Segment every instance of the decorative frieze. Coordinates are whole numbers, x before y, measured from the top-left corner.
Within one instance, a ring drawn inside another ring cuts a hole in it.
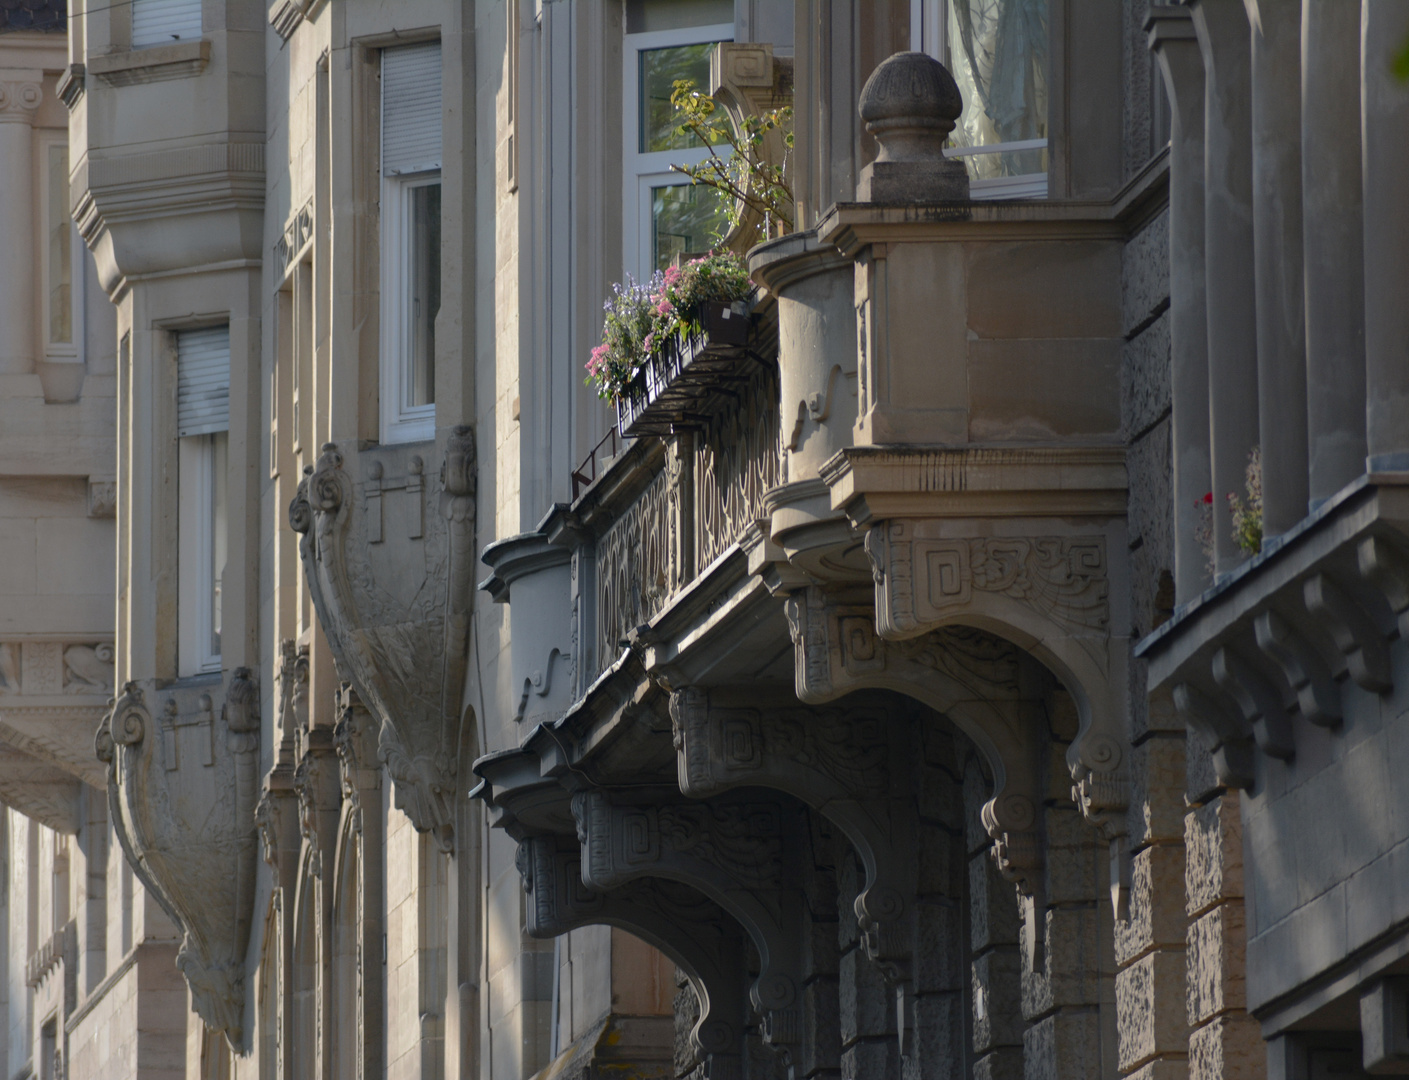
[[[353,456],[365,460],[364,483],[354,483],[343,454],[333,443],[325,446],[316,468],[304,478],[289,511],[291,524],[302,536],[300,554],[314,603],[339,668],[380,721],[378,754],[394,781],[396,801],[420,831],[432,831],[444,851],[452,848],[459,750],[460,700],[464,681],[474,562],[475,454],[471,428],[458,427],[449,436],[439,477],[424,476],[419,456],[411,455],[403,464],[391,454]],[[390,483],[386,474],[391,467],[406,468],[411,477],[400,487],[398,520],[413,525],[405,530],[383,530],[383,501]]]
[[[258,689],[250,669],[238,668],[230,676],[217,714],[213,702],[222,687],[217,683],[158,690],[155,681],[128,683],[96,734],[96,754],[107,766],[111,821],[128,860],[146,888],[163,905],[183,935],[177,962],[191,989],[193,1006],[209,1027],[225,1033],[233,1047],[242,1045],[244,1015],[244,964],[254,904],[256,857],[256,808],[260,783]]]

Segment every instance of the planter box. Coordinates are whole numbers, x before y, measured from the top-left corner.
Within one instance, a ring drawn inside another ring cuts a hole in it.
[[[698,427],[738,397],[735,388],[746,380],[748,367],[765,361],[750,347],[753,342],[751,300],[729,304],[706,302],[701,313],[702,332],[685,340],[675,339],[653,354],[616,404],[619,429],[624,436],[663,435]]]

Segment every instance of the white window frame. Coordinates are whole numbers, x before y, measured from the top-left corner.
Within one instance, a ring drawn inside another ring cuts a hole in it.
[[[221,653],[210,649],[215,619],[213,596],[216,584],[212,579],[216,538],[214,534],[215,460],[214,439],[220,432],[178,439],[179,532],[178,575],[180,593],[179,608],[178,676],[186,677],[219,672],[222,666]]]
[[[50,362],[82,362],[84,326],[82,322],[85,251],[80,237],[66,206],[62,208],[68,223],[70,263],[70,320],[72,341],[65,343],[51,340],[52,313],[49,280],[51,270],[49,252],[49,226],[51,211],[49,187],[49,157],[51,148],[58,146],[68,149],[67,133],[41,138],[39,147],[40,175],[40,216],[42,236],[39,264],[40,313],[44,359]]]
[[[381,180],[380,242],[381,246],[380,419],[380,439],[384,445],[432,440],[435,435],[435,404],[414,405],[408,404],[414,327],[411,312],[413,214],[413,193],[416,189],[442,183],[441,162],[427,163],[431,167],[387,176],[379,153],[378,170]],[[439,112],[444,115],[443,81]],[[435,378],[435,359],[433,355],[431,378]]]
[[[708,158],[708,148],[640,152],[640,53],[659,48],[733,41],[734,23],[722,23],[660,31],[626,34],[624,38],[622,91],[623,109],[623,265],[625,272],[639,282],[649,278],[654,269],[651,247],[651,188],[665,186],[682,186],[692,182],[679,173],[671,171],[670,165],[697,165]]]
[[[910,38],[913,48],[943,62],[947,54],[948,0],[910,0]],[[1044,172],[1014,176],[971,180],[970,195],[974,201],[1017,199],[1045,199],[1048,195],[1048,174]],[[981,147],[954,147],[943,150],[947,159],[1035,149],[1049,149],[1049,139],[1043,138],[986,145]]]

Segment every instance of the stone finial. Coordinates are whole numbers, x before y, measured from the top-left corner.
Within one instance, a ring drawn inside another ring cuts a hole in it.
[[[962,111],[963,101],[957,84],[944,65],[921,51],[894,54],[877,67],[862,89],[858,105],[859,115],[880,146],[877,159],[862,170],[857,191],[859,201],[886,202],[938,202],[965,201],[970,197],[967,170],[961,161],[944,158],[943,146]]]

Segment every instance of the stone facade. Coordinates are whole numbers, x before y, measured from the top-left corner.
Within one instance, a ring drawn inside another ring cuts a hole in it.
[[[1238,1079],[1408,1072],[1409,806],[1397,773],[1409,742],[1405,257],[1409,225],[1397,169],[1409,145],[1409,86],[1389,74],[1409,27],[1401,0],[863,0],[476,0],[144,0],[59,10],[36,0],[0,0],[0,815],[7,1076],[319,1080],[637,1076],[675,1080]],[[744,333],[702,332],[615,411],[581,380],[613,284],[714,243],[735,247],[749,267]],[[790,104],[794,141],[770,133],[758,152],[788,170],[791,222],[755,211],[718,242],[693,234],[671,166],[703,152],[657,130],[670,79],[688,68],[731,120]]]

